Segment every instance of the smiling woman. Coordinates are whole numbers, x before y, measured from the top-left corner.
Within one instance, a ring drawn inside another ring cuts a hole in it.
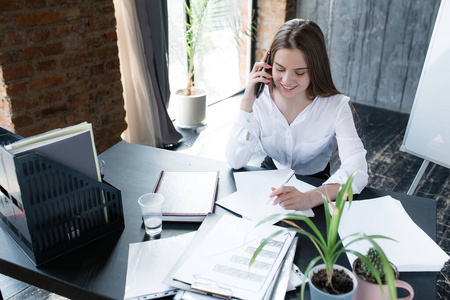
[[[280,49],[277,53],[272,74],[272,78],[274,87],[272,91],[274,95],[274,100],[281,113],[284,115],[288,123],[291,124],[300,113],[310,104],[311,100],[307,90],[310,85],[310,78],[305,57],[301,51],[297,49]]]
[[[338,193],[340,185],[344,184],[352,173],[356,174],[351,188],[358,194],[367,184],[368,177],[367,172],[366,151],[356,131],[349,103],[349,97],[343,95],[335,88],[332,78],[323,34],[320,28],[312,21],[293,19],[281,26],[270,47],[271,61],[266,64],[267,52],[262,61],[255,64],[250,74],[246,89],[241,101],[240,110],[236,123],[231,131],[226,154],[230,166],[237,169],[247,164],[253,154],[253,150],[259,143],[267,156],[260,166],[265,168],[292,169],[299,175],[309,175],[327,179],[322,186],[303,194],[291,186],[280,187],[271,194],[276,197],[275,203],[286,209],[304,210],[322,204],[321,193],[334,200]],[[335,148],[339,146],[339,155],[342,163],[339,169],[331,176],[329,163]],[[255,85],[264,82],[266,86],[261,96],[255,98]]]

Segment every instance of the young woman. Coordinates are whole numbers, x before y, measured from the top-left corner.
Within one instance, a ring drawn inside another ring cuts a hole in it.
[[[341,185],[346,182],[349,176],[355,172],[352,188],[354,193],[359,193],[366,186],[368,178],[367,172],[366,151],[356,131],[348,97],[343,95],[335,88],[332,78],[323,34],[318,25],[309,20],[293,19],[281,26],[270,47],[271,63],[266,64],[267,52],[262,62],[256,62],[250,74],[246,89],[242,98],[238,120],[231,131],[227,149],[227,160],[232,168],[238,169],[246,165],[253,153],[258,142],[267,155],[261,166],[270,169],[293,169],[296,174],[327,178],[323,185],[311,191],[303,193],[291,186],[285,186],[274,190],[270,196],[274,198],[273,205],[280,205],[286,209],[302,210],[322,204],[322,193],[334,201]],[[340,168],[331,176],[329,161],[337,146],[341,162]],[[258,99],[255,95],[257,83],[266,83],[264,90]]]

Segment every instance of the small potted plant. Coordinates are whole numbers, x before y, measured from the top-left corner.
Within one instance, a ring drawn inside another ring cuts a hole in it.
[[[184,38],[184,42],[186,53],[183,57],[187,57],[187,70],[186,75],[187,83],[186,87],[177,90],[172,96],[176,105],[176,123],[179,127],[186,128],[194,128],[202,125],[206,115],[206,103],[207,91],[197,86],[194,79],[196,57],[197,53],[205,53],[211,51],[216,48],[211,38],[211,34],[217,34],[217,31],[227,30],[231,30],[236,43],[236,47],[240,47],[241,33],[247,36],[251,36],[251,30],[240,30],[240,22],[237,17],[232,16],[230,21],[230,6],[223,0],[199,0],[197,1],[185,1],[185,10],[186,14]],[[227,23],[222,21],[227,19]]]
[[[384,272],[383,263],[378,252],[377,252],[375,248],[370,248],[367,253],[366,257],[370,263],[374,266],[380,277],[382,284],[382,288],[381,290],[378,283],[371,268],[360,259],[358,257],[353,263],[353,270],[358,282],[358,286],[353,297],[353,300],[381,300],[383,299],[390,300]],[[390,267],[393,269],[396,280],[395,283],[396,287],[403,288],[409,292],[409,296],[401,299],[404,300],[411,300],[414,296],[413,288],[406,282],[398,280],[399,272],[394,264],[390,263]]]
[[[186,19],[185,28],[186,28],[184,37],[187,60],[187,84],[185,88],[177,90],[172,97],[177,105],[176,124],[180,127],[187,128],[201,126],[204,120],[206,113],[206,98],[207,94],[206,90],[194,86],[194,58],[196,53],[203,47],[205,47],[205,41],[201,39],[203,31],[208,23],[208,11],[210,4],[214,1],[206,0],[202,0],[193,4],[187,1],[185,3]]]
[[[336,264],[338,258],[343,254],[347,252],[354,254],[364,262],[373,273],[380,286],[382,285],[380,275],[371,262],[362,254],[347,247],[358,241],[365,240],[369,241],[379,254],[383,264],[384,275],[389,288],[389,293],[392,300],[397,298],[394,273],[383,251],[375,241],[378,238],[391,239],[387,237],[379,235],[367,235],[363,233],[356,233],[346,237],[343,239],[350,239],[346,246],[343,245],[342,240],[338,240],[338,228],[346,200],[351,204],[353,197],[351,186],[353,179],[353,174],[342,187],[334,204],[329,199],[323,195],[326,224],[326,237],[321,233],[313,222],[307,216],[292,214],[278,214],[267,217],[258,223],[258,225],[268,222],[275,219],[283,219],[284,222],[292,226],[278,231],[267,237],[256,250],[250,262],[250,265],[254,262],[259,253],[268,242],[276,236],[283,233],[287,230],[292,231],[307,236],[312,242],[316,248],[319,254],[311,260],[305,271],[305,275],[310,279],[309,283],[311,299],[351,299],[355,291],[357,284],[356,278],[348,269]],[[350,287],[345,287],[340,291],[337,287],[337,282],[342,280],[343,277],[345,281],[351,281]],[[292,221],[304,221],[312,231],[305,230]],[[304,298],[305,284],[304,280],[301,289],[302,300]],[[320,261],[324,262],[322,265],[314,266]],[[329,205],[333,208],[331,216]]]

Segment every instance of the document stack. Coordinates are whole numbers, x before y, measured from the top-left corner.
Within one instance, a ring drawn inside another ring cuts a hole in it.
[[[297,242],[294,233],[287,231],[270,241],[259,255],[254,263],[250,267],[249,263],[254,252],[262,241],[272,233],[283,229],[269,224],[256,226],[257,222],[229,215],[208,214],[198,231],[165,239],[141,243],[130,244],[125,294],[124,299],[152,299],[176,294],[175,299],[208,299],[212,297],[244,299],[284,299],[286,291],[290,288],[289,284]]]
[[[3,129],[0,130],[0,220],[0,225],[20,247],[33,263],[37,266],[110,233],[124,229],[124,225],[121,192],[101,179],[91,124],[85,123],[51,131],[25,139]]]

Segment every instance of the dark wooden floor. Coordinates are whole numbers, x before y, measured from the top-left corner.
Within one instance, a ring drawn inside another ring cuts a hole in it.
[[[355,104],[358,130],[367,150],[367,158],[369,166],[369,186],[376,188],[403,193],[406,193],[422,163],[422,159],[400,151],[400,147],[408,121],[409,115],[392,111],[359,104]],[[206,126],[195,130],[179,129],[184,137],[182,143],[173,150],[201,156],[224,160],[225,147],[228,139],[228,134],[233,116],[239,107],[239,95],[209,106],[207,113]],[[437,199],[437,242],[445,251],[450,252],[450,231],[449,227],[450,213],[450,170],[441,166],[430,163],[416,190],[415,195]],[[4,299],[66,299],[61,297],[7,277],[0,275],[0,286]],[[437,292],[436,299],[450,299],[450,268],[448,263],[439,274],[437,280]],[[264,156],[263,152],[259,150],[248,164],[258,166]],[[336,169],[339,164],[338,157],[334,156],[331,163],[332,170]]]

